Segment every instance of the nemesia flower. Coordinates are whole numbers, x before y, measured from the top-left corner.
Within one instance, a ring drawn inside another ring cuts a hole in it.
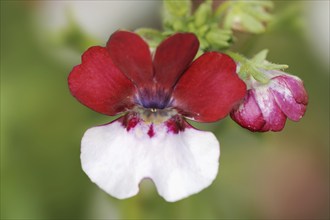
[[[149,178],[153,180],[160,195],[167,201],[176,201],[198,192],[210,185],[215,178],[217,173],[220,153],[219,144],[215,136],[210,132],[196,130],[183,119],[187,118],[200,122],[213,122],[225,117],[236,103],[245,96],[246,88],[245,84],[236,74],[236,66],[233,60],[226,55],[215,52],[208,52],[192,62],[198,50],[199,43],[195,35],[188,33],[178,33],[165,40],[156,48],[155,53],[151,54],[148,45],[136,34],[125,31],[117,31],[110,38],[106,47],[97,46],[89,48],[82,56],[82,64],[73,68],[68,79],[71,93],[83,104],[92,109],[103,114],[110,115],[125,114],[121,117],[110,123],[88,129],[84,135],[81,145],[81,159],[82,167],[91,180],[112,196],[121,199],[136,195],[139,190],[138,186],[142,179]]]
[[[287,118],[288,118],[294,121],[299,121],[303,116],[306,110],[306,107],[308,103],[308,96],[301,79],[297,77],[278,70],[263,70],[263,74],[270,79],[269,83],[265,84],[258,82],[251,77],[251,78],[247,84],[248,88],[247,94],[241,104],[234,108],[230,115],[234,121],[235,121],[243,127],[253,131],[279,131],[283,129]]]

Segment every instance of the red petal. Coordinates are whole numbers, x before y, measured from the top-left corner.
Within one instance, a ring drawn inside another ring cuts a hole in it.
[[[160,44],[157,48],[154,59],[155,77],[156,81],[161,84],[166,88],[171,88],[187,68],[192,61],[196,54],[198,50],[199,44],[198,40],[194,34],[186,33],[178,33],[168,38]]]
[[[297,103],[304,104],[302,105],[307,105],[308,103],[308,96],[307,92],[304,87],[302,80],[297,77],[286,75],[282,75],[275,78],[278,78],[283,79],[291,91]]]
[[[246,93],[246,84],[240,79],[236,73],[236,64],[229,56],[215,52],[210,52],[204,54],[196,60],[182,77],[181,77],[176,86],[173,93],[174,101],[173,106],[177,107],[183,115],[197,121],[204,122],[213,122],[225,117],[230,111],[236,103],[244,97]]]
[[[107,48],[109,52],[114,64],[129,78],[137,85],[140,87],[148,83],[152,83],[153,75],[153,69],[151,55],[149,50],[149,46],[143,41],[141,37],[134,33],[125,31],[116,31],[110,38],[107,44]]]
[[[283,113],[290,119],[294,121],[299,121],[303,116],[306,110],[306,105],[300,103],[296,101],[296,100],[293,93],[288,86],[288,84],[284,79],[286,79],[280,76],[272,79],[273,84],[272,82],[270,89],[269,90],[275,99],[277,104]],[[296,94],[302,93],[303,92],[297,91]],[[292,90],[295,91],[297,90]]]
[[[251,90],[248,90],[243,102],[235,109],[233,111],[232,110],[230,115],[233,120],[243,127],[248,129],[252,131],[259,131],[263,128],[266,123],[265,119],[263,117],[262,112],[256,101],[255,97],[255,93]]]
[[[286,117],[285,115],[280,108],[273,97],[265,99],[261,98],[261,99],[257,101],[259,105],[263,102],[265,107],[261,109],[263,116],[263,117],[266,122],[263,127],[259,130],[257,130],[261,132],[270,131],[280,131],[284,128],[286,121]],[[265,96],[269,96],[272,94],[268,94]],[[268,89],[269,93],[271,92]],[[259,94],[255,95],[258,96],[258,95]]]
[[[83,104],[92,109],[98,112],[109,115],[114,115],[126,110],[128,108],[132,107],[132,96],[135,91],[135,88],[132,82],[114,65],[106,48],[97,46],[88,49],[82,56],[82,64],[74,67],[69,76],[68,80],[71,93],[75,97]]]

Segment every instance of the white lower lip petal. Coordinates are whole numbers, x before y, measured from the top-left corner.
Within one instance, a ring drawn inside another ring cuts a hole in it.
[[[139,184],[144,178],[148,178],[152,179],[156,186],[159,193],[165,200],[173,202],[197,193],[210,185],[216,177],[218,169],[220,152],[219,144],[215,136],[209,132],[199,131],[192,128],[188,128],[178,133],[169,132],[165,124],[154,125],[141,122],[128,131],[119,120],[106,125],[92,128],[87,130],[82,140],[81,159],[83,169],[92,181],[108,193],[113,196],[120,199],[131,197],[137,194],[139,190]],[[148,134],[151,125],[153,126],[154,134],[152,137]]]

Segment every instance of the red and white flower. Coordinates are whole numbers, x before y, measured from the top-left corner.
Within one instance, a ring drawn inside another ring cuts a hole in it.
[[[305,113],[308,102],[308,96],[301,79],[297,77],[278,70],[262,70],[266,77],[269,78],[269,83],[264,84],[257,81],[250,77],[249,83],[247,81],[248,89],[247,93],[241,104],[234,108],[230,115],[234,121],[235,121],[243,127],[253,131],[259,131],[263,132],[268,131],[280,131],[284,128],[287,117],[288,118],[294,121],[299,121]]]
[[[235,63],[229,56],[215,52],[208,52],[192,62],[198,50],[199,43],[195,35],[188,33],[178,33],[163,41],[157,48],[154,54],[151,54],[148,45],[136,34],[125,31],[117,31],[110,38],[106,47],[97,46],[89,48],[82,56],[82,63],[72,69],[68,80],[71,93],[83,104],[100,113],[112,116],[121,113],[125,113],[122,117],[108,124],[88,129],[84,135],[81,145],[81,160],[83,169],[92,181],[112,196],[122,199],[136,195],[139,189],[138,185],[142,179],[149,178],[153,180],[160,195],[167,201],[176,201],[198,192],[210,185],[215,178],[217,173],[220,153],[218,141],[212,133],[196,130],[183,119],[186,118],[200,122],[213,122],[225,117],[236,103],[245,96],[246,88],[244,82],[237,76]]]

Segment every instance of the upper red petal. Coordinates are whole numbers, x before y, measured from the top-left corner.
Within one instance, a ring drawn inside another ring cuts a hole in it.
[[[153,71],[152,60],[150,52],[149,47],[143,40],[141,37],[134,33],[125,31],[116,31],[110,38],[107,44],[107,48],[109,52],[114,64],[129,78],[138,86],[141,87],[147,84],[152,83],[153,77]]]
[[[192,61],[196,54],[198,50],[199,46],[199,42],[197,38],[194,34],[188,33],[179,33],[170,37],[165,40],[157,47],[154,59],[155,76],[156,82],[157,82],[166,88],[171,88],[179,78],[184,72]]]
[[[132,107],[133,103],[132,100],[135,88],[132,82],[114,65],[106,48],[97,46],[88,49],[82,56],[82,64],[74,67],[69,76],[68,80],[71,93],[75,97],[83,104],[92,109],[98,112],[109,115],[114,115]]]
[[[189,69],[185,72],[178,82],[174,90],[173,95],[174,99],[173,106],[179,109],[182,114],[191,119],[202,122],[213,122],[225,117],[231,110],[235,104],[245,96],[246,92],[246,84],[240,79],[236,73],[236,63],[227,55],[215,52],[208,52],[203,55],[193,62]]]

